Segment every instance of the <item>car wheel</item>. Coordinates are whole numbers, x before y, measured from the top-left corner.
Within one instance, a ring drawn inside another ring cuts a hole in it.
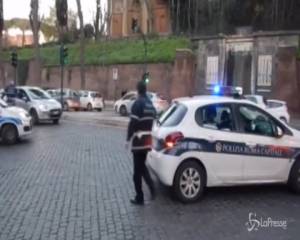
[[[100,112],[102,111],[102,108],[98,108],[97,111]]]
[[[294,192],[299,194],[300,192],[300,160],[299,158],[292,168],[291,172],[290,173],[288,184],[290,189]]]
[[[91,103],[88,103],[87,108],[88,111],[93,111],[93,108]]]
[[[127,116],[128,112],[127,114],[127,110],[125,106],[124,105],[120,107],[120,115],[123,116]]]
[[[35,125],[39,123],[39,118],[37,113],[35,109],[32,109],[30,112],[31,118],[32,116],[32,121],[33,125]]]
[[[1,138],[2,138],[4,143],[8,145],[11,145],[16,143],[18,139],[18,133],[16,127],[12,125],[5,125],[2,130],[1,133]]]
[[[181,202],[186,203],[191,203],[197,201],[203,195],[205,184],[206,186],[206,175],[205,171],[201,165],[196,162],[192,161],[188,161],[188,162],[183,163],[178,169],[175,175],[174,184],[173,186],[177,197]]]
[[[53,119],[53,124],[58,125],[59,123],[59,119],[55,119],[54,121]]]
[[[69,107],[68,103],[65,102],[63,106],[63,110],[65,111],[69,111]]]

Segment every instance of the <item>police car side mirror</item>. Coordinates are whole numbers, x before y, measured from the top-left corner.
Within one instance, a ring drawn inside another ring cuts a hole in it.
[[[283,137],[284,133],[282,129],[280,127],[276,126],[276,130],[275,135],[276,138],[280,138]]]

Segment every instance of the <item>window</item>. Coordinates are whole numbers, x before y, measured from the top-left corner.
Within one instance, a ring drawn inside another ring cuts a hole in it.
[[[283,103],[270,100],[267,100],[267,107],[270,108],[276,108],[283,107],[286,105]]]
[[[246,98],[246,99],[252,102],[257,104],[257,100],[256,97],[252,96],[248,96],[250,95],[244,97]]]
[[[253,106],[240,106],[238,110],[239,116],[240,130],[245,133],[260,135],[267,136],[275,136],[276,127],[275,124],[271,118],[266,114],[257,108]]]
[[[138,33],[139,30],[139,26],[138,19],[134,18],[132,18],[131,27],[133,33]]]
[[[51,98],[49,94],[47,92],[37,89],[31,88],[33,89],[29,89],[28,92],[28,93],[32,99],[40,100],[41,99],[49,99]]]
[[[206,77],[206,81],[207,85],[215,85],[219,83],[218,78],[218,68],[219,60],[218,56],[207,57],[207,64]]]
[[[94,92],[90,94],[92,98],[101,98],[101,95],[98,93]]]
[[[217,104],[213,105],[207,105],[209,106],[199,108],[196,112],[196,121],[201,127],[217,130],[231,131],[234,130],[234,123],[232,115],[232,111],[230,105],[224,104]]]
[[[123,98],[123,100],[128,100],[134,97],[136,94],[132,93],[128,93],[130,94],[126,94]]]
[[[178,125],[183,119],[187,111],[187,107],[182,104],[174,104],[160,117],[159,122],[160,125],[166,127],[173,127]]]
[[[258,86],[267,87],[271,86],[272,74],[272,56],[270,55],[260,55],[258,59],[258,77],[257,84]]]
[[[23,89],[19,89],[18,92],[18,98],[21,99],[25,99],[29,100],[29,98],[25,91]]]

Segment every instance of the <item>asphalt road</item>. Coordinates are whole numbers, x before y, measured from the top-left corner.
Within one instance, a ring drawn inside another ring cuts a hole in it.
[[[125,129],[99,126],[93,122],[89,123],[79,121],[63,120],[59,126],[45,124],[35,128],[31,139],[10,147],[0,145],[0,240],[42,239],[58,240],[65,239],[75,240],[96,239],[156,239],[206,239],[231,239],[273,239],[299,239],[300,233],[300,196],[291,194],[284,186],[273,186],[226,188],[208,189],[203,199],[196,204],[184,205],[176,201],[172,196],[170,189],[163,187],[157,183],[158,195],[156,201],[148,201],[144,207],[137,207],[130,204],[129,199],[135,195],[132,180],[132,162],[130,154],[124,150]],[[282,221],[281,227],[270,226],[266,227],[258,226],[257,220],[266,225],[266,221],[272,222],[276,220]],[[146,198],[149,198],[149,191],[145,189]],[[252,227],[257,227],[257,230],[247,231]],[[249,218],[250,213],[257,214],[252,216],[250,223]]]

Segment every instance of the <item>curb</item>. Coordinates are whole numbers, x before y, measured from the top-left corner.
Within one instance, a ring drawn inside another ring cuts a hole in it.
[[[112,127],[125,128],[123,129],[127,128],[128,124],[128,122],[127,121],[123,121],[102,119],[91,119],[87,120],[79,119],[75,119],[71,117],[64,115],[63,115],[61,119],[63,120],[80,123],[93,124],[105,126]]]

